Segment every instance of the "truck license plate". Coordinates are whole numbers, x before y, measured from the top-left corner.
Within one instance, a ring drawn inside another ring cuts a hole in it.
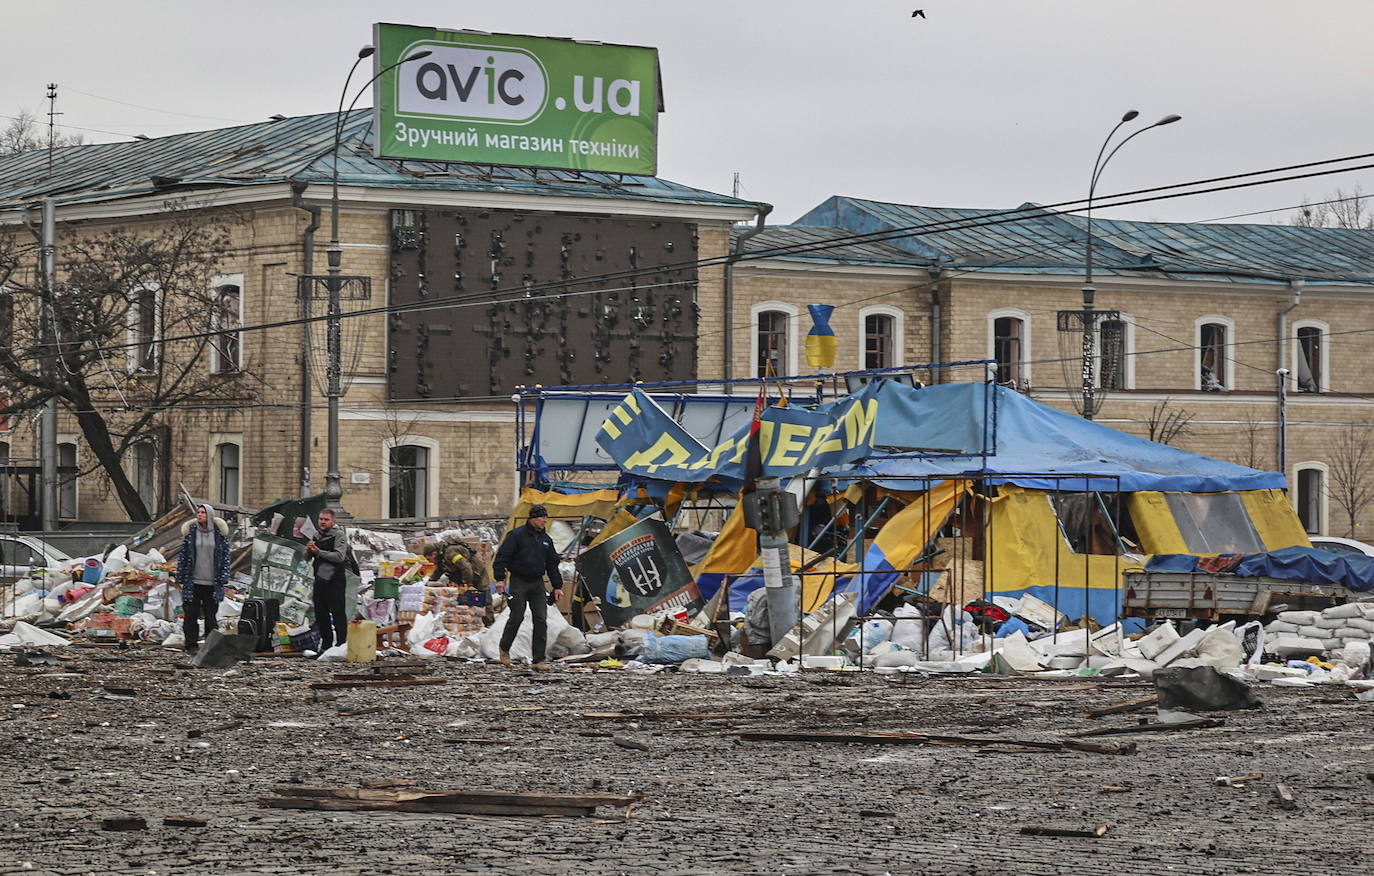
[[[1161,608],[1155,610],[1154,616],[1158,618],[1181,619],[1187,617],[1186,609],[1180,608]]]

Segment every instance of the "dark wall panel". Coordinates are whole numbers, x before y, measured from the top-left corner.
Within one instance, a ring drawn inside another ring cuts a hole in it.
[[[390,301],[393,306],[452,299],[462,306],[389,316],[389,395],[392,400],[471,398],[508,395],[517,385],[609,384],[693,378],[696,370],[697,227],[689,223],[559,214],[469,210],[392,210]]]

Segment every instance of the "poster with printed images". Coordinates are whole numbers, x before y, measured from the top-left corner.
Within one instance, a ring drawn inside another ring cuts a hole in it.
[[[667,526],[659,519],[647,519],[636,523],[581,554],[578,559],[578,576],[589,592],[601,599],[601,615],[609,628],[627,624],[634,615],[684,609],[691,615],[701,611],[703,604],[697,586]]]

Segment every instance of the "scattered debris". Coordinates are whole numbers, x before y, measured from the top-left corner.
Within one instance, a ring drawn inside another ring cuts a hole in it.
[[[209,826],[206,820],[187,817],[171,816],[166,816],[162,821],[163,826],[185,828],[203,828]]]
[[[330,682],[317,682],[308,684],[307,687],[312,690],[334,690],[352,688],[377,688],[448,684],[448,678],[421,678],[389,679],[377,680],[338,681]]]
[[[622,748],[646,751],[651,751],[651,747],[645,743],[624,737],[612,737],[612,743]]]
[[[1278,808],[1286,810],[1292,810],[1296,809],[1298,805],[1291,790],[1285,783],[1276,784],[1273,798],[1268,805],[1272,808]]]
[[[147,830],[146,820],[140,817],[108,817],[101,820],[101,829],[107,831],[138,831]]]
[[[1108,832],[1110,825],[1104,822],[1096,824],[1092,829],[1079,829],[1025,826],[1020,829],[1021,835],[1056,837],[1069,837],[1100,838]]]
[[[330,810],[360,810],[498,815],[543,816],[547,815],[592,816],[599,806],[631,807],[644,796],[539,794],[478,791],[442,791],[411,789],[324,788],[297,786],[280,786],[275,789],[276,796],[258,798],[258,805],[269,808]]]
[[[1111,706],[1093,710],[1085,713],[1086,718],[1097,718],[1139,710],[1155,704],[1158,700],[1158,694],[1131,700]]]
[[[1221,726],[1225,725],[1225,719],[1210,718],[1185,721],[1144,723],[1133,726],[1100,729],[1076,732],[1068,735],[1074,738],[1080,738],[1111,735],[1121,735],[1137,733],[1167,731],[1176,731],[1208,728]]]

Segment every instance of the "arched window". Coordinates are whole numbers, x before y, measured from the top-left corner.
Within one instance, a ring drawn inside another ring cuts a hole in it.
[[[225,505],[239,505],[241,501],[241,447],[238,443],[222,442],[215,447],[215,462],[218,475],[218,488],[217,493],[219,503]]]
[[[212,328],[217,331],[242,328],[243,322],[243,278],[241,274],[218,277],[214,279],[212,298]],[[242,332],[235,331],[213,336],[211,344],[211,370],[216,373],[236,372],[242,368]]]
[[[1293,388],[1298,392],[1319,393],[1330,390],[1328,348],[1329,328],[1326,323],[1315,320],[1302,320],[1295,323],[1292,353],[1291,379]]]
[[[1324,534],[1328,527],[1328,509],[1327,466],[1319,462],[1306,462],[1294,465],[1294,485],[1293,498],[1299,519],[1308,534]]]
[[[1234,335],[1234,323],[1230,318],[1219,316],[1205,316],[1195,321],[1195,389],[1206,391],[1228,391],[1234,388],[1233,383],[1234,378],[1231,357],[1231,348],[1236,342]]]
[[[1029,315],[1020,310],[1006,309],[988,313],[989,357],[995,361],[994,375],[997,383],[1023,385],[1030,382],[1030,367],[1029,363],[1031,347],[1030,320]]]
[[[751,307],[751,322],[753,329],[751,348],[754,377],[795,375],[797,371],[797,307],[779,302],[766,302]]]
[[[862,369],[894,368],[904,363],[904,322],[902,310],[883,304],[863,308],[859,313],[860,339],[859,362]]]
[[[405,436],[383,442],[383,515],[389,518],[419,518],[435,516],[438,512],[438,486],[439,444],[431,439],[414,436]]]

